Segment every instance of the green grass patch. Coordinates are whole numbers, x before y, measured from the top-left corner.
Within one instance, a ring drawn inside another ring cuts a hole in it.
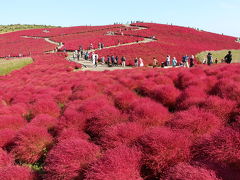
[[[10,73],[15,70],[18,70],[32,63],[33,62],[32,58],[18,58],[9,60],[1,59],[0,60],[0,76],[6,75]]]
[[[19,31],[22,30],[33,29],[48,28],[54,28],[58,26],[39,25],[24,25],[18,24],[14,24],[12,25],[0,25],[0,34],[11,32]]]
[[[208,51],[202,52],[196,55],[196,57],[201,63],[205,57],[206,59],[206,57],[209,52],[212,53],[213,57],[213,61],[214,60],[217,58],[218,58],[218,62],[221,62],[221,59],[225,59],[224,58],[227,54],[229,50],[220,50],[222,51]],[[240,50],[231,50],[229,51],[232,51],[233,57],[233,61],[231,62],[235,63],[239,63],[240,61]]]

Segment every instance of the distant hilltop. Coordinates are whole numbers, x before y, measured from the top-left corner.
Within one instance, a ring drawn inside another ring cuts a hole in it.
[[[61,27],[59,26],[43,25],[39,25],[31,24],[33,25],[25,24],[12,24],[8,25],[0,25],[0,34],[9,32],[22,31],[20,30],[35,29],[46,28],[50,28]]]

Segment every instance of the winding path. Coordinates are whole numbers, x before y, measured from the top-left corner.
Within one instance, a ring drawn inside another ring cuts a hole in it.
[[[132,67],[109,67],[105,64],[99,64],[96,68],[90,60],[86,60],[82,58],[79,59],[81,60],[77,60],[73,58],[73,52],[75,51],[68,51],[68,55],[67,60],[77,63],[81,64],[83,66],[82,70],[99,71],[109,70],[124,69],[128,69]],[[141,37],[145,39],[144,40],[136,42],[125,43],[111,46],[104,47],[103,49],[118,48],[116,47],[128,46],[136,44],[140,44],[153,42],[157,40],[157,39],[150,38],[141,36],[129,35],[124,35],[125,36]],[[57,49],[61,49],[64,45],[62,43],[54,41],[49,38],[44,37],[26,36],[22,36],[20,37],[26,38],[39,39],[43,39],[47,42],[53,44],[57,45]],[[137,27],[137,29],[133,29],[132,31],[135,31],[147,29],[146,27],[137,26],[133,26],[129,24],[124,24],[124,26],[128,28],[133,27]],[[101,49],[92,49],[92,50],[87,51],[91,53]],[[55,50],[51,50],[44,53],[53,53],[57,52]],[[85,32],[80,32],[83,33]],[[119,34],[114,34],[117,35]],[[118,35],[121,36],[123,35]]]

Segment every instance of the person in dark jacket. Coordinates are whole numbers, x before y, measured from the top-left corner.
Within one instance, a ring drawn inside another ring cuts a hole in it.
[[[213,58],[211,53],[208,53],[207,58],[207,64],[210,66],[213,62]]]
[[[230,50],[227,55],[224,57],[226,58],[224,58],[226,63],[230,64],[232,60],[232,54]]]
[[[115,64],[115,58],[112,54],[111,58],[111,62],[113,67]]]

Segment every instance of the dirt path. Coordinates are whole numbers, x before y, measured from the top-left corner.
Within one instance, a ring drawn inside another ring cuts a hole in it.
[[[111,70],[122,69],[129,69],[133,67],[119,67],[121,66],[115,67],[109,67],[105,64],[99,64],[96,68],[95,66],[92,62],[91,60],[86,60],[82,58],[81,58],[78,60],[73,58],[73,52],[69,52],[68,55],[67,60],[72,61],[83,65],[82,70],[97,71]],[[121,44],[110,46],[105,47],[102,49],[118,48],[116,47],[128,46],[136,44],[140,44],[153,42],[157,40],[158,39],[155,39],[143,37],[144,39],[144,40],[136,42],[133,42]],[[123,25],[129,28],[130,27],[136,27],[139,29],[135,29],[135,31],[138,30],[148,29],[144,27],[134,26],[130,26],[132,25],[128,24]],[[101,49],[91,49],[93,50],[88,50],[89,54]],[[125,36],[135,36],[133,35],[123,35]],[[118,35],[121,36],[123,36],[122,35]]]
[[[97,71],[111,70],[122,69],[129,69],[133,67],[123,67],[119,66],[115,67],[109,67],[105,64],[99,64],[96,68],[90,60],[86,60],[82,58],[81,58],[78,60],[73,58],[73,51],[71,51],[68,53],[68,57],[66,59],[73,62],[81,64],[83,66],[82,70]],[[144,40],[136,42],[133,42],[121,44],[105,47],[102,49],[118,48],[116,47],[128,46],[136,44],[140,44],[153,42],[157,40],[157,39],[148,38],[146,37],[141,37],[145,39]],[[49,38],[43,37],[25,36],[21,36],[24,38],[40,39],[44,39],[47,42],[53,44],[57,46],[57,49],[61,49],[63,46],[63,44],[59,42],[54,41]],[[124,24],[124,26],[128,28],[136,27],[138,28],[131,31],[134,31],[148,29],[144,27],[134,26],[133,26],[129,24]],[[93,50],[88,50],[89,54],[90,53],[94,52],[101,49],[91,49]],[[53,53],[57,52],[55,50],[51,50],[44,53]],[[133,35],[123,35],[125,36],[135,36]],[[123,36],[122,35],[118,35],[121,36]],[[85,32],[80,32],[83,33]],[[142,36],[137,36],[140,37]]]

